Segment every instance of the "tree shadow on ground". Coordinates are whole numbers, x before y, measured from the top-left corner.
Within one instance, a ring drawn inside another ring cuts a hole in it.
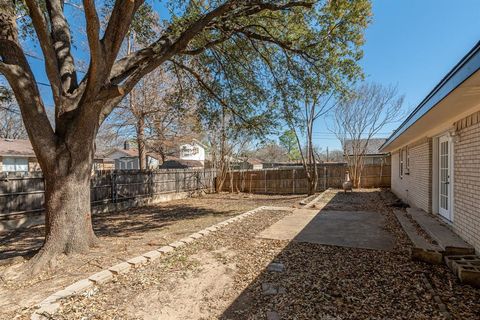
[[[439,314],[427,293],[421,287],[421,275],[429,266],[411,261],[408,251],[410,245],[398,227],[396,220],[388,212],[388,195],[384,195],[385,191],[345,194],[339,193],[327,203],[320,213],[328,210],[349,211],[368,211],[381,212],[387,220],[385,228],[395,236],[395,250],[388,251],[343,247],[302,242],[298,242],[295,238],[286,241],[286,246],[270,261],[283,264],[286,269],[282,272],[276,272],[265,268],[231,304],[219,319],[265,319],[268,312],[278,312],[281,319],[356,319],[385,318],[434,318]],[[443,282],[455,281],[453,276],[448,276]],[[273,243],[280,240],[257,239]],[[310,227],[308,223],[300,232]],[[387,206],[381,204],[387,202]]]
[[[103,237],[122,237],[126,238],[134,236],[141,237],[143,233],[161,230],[175,223],[180,220],[191,220],[213,215],[227,217],[236,213],[236,210],[215,210],[207,207],[203,208],[198,206],[185,204],[172,204],[168,205],[162,204],[161,205],[127,209],[122,211],[96,214],[92,217],[95,234],[101,239]],[[27,258],[35,254],[43,245],[45,229],[44,225],[42,225],[16,230],[0,235],[0,242],[2,245],[0,249],[0,261],[18,256],[22,256]]]
[[[207,216],[227,216],[235,214],[234,210],[217,211],[210,208],[202,208],[197,206],[184,204],[180,205],[174,205],[147,207],[117,212],[110,214],[101,214],[93,217],[93,222],[95,233],[100,237],[106,236],[117,237],[128,237],[134,235],[138,235],[146,232],[157,231],[166,227],[180,220],[192,220]]]
[[[300,195],[284,196],[276,196],[241,194],[222,194],[210,194],[204,197],[179,200],[119,211],[95,214],[93,216],[93,225],[96,235],[100,237],[123,237],[142,236],[145,232],[159,231],[181,220],[191,220],[209,216],[226,217],[261,205],[284,204],[300,201],[304,196]],[[43,224],[27,228],[14,230],[9,232],[0,233],[0,266],[4,260],[18,256],[28,258],[35,254],[43,245],[45,230]]]

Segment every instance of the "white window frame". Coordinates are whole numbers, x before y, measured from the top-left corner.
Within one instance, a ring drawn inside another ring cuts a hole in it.
[[[8,156],[2,158],[2,171],[5,172],[22,172],[26,173],[29,172],[29,163],[28,158],[22,157],[8,157]],[[9,160],[14,162],[11,164],[4,164]],[[13,170],[6,170],[7,167],[12,167],[13,165]],[[22,170],[19,169],[22,168]]]
[[[399,176],[402,180],[403,179],[404,173],[404,160],[403,153],[403,149],[402,147],[399,151]]]
[[[409,148],[407,145],[405,148],[405,163],[404,174],[409,175],[410,170],[410,157]]]

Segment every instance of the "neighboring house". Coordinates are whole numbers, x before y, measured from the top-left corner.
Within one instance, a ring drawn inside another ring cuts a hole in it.
[[[203,169],[204,167],[204,162],[197,160],[186,160],[175,158],[170,158],[165,161],[159,168],[162,169]]]
[[[250,169],[256,170],[260,170],[264,168],[264,163],[262,160],[255,158],[250,158],[246,160],[247,164],[248,164]]]
[[[450,224],[455,232],[480,251],[480,77],[480,41],[438,84],[406,119],[381,148],[381,152],[390,152],[392,156],[392,191],[403,200],[413,206],[437,215]]]
[[[41,169],[36,158],[33,148],[29,140],[0,139],[0,172],[30,172],[41,171]],[[106,158],[100,153],[95,153],[93,170],[110,170],[114,169],[114,160]]]
[[[131,148],[129,142],[125,141],[123,149],[118,148],[114,149],[106,154],[105,156],[110,159],[114,160],[114,168],[117,170],[136,170],[140,169],[138,153],[138,149]],[[161,157],[153,153],[147,153],[146,159],[147,163],[146,164],[148,169],[157,169],[159,166]]]
[[[206,146],[194,138],[191,143],[186,143],[179,146],[179,157],[174,157],[170,156],[166,158],[165,162],[158,168],[163,169],[202,169],[206,167]]]
[[[40,171],[40,167],[38,163],[30,141],[26,140],[0,139],[0,172],[27,172]]]
[[[95,155],[93,166],[93,170],[96,171],[107,171],[114,170],[115,168],[115,162],[113,159],[106,157],[104,153],[97,151]]]
[[[195,139],[193,139],[191,143],[180,145],[180,157],[178,157],[182,160],[190,160],[199,161],[202,163],[202,167],[204,166],[206,157],[206,146]]]
[[[252,170],[250,169],[256,170],[260,170],[265,168],[264,165],[264,161],[261,160],[257,158],[247,158],[239,157],[241,158],[232,159],[231,164],[232,169],[235,170]]]
[[[363,165],[389,165],[391,160],[388,152],[384,152],[380,151],[381,146],[385,143],[387,139],[383,138],[372,138],[370,139],[361,139],[356,141],[352,140],[345,140],[344,145],[344,157],[346,162],[348,163],[350,157],[361,150],[366,146],[365,151],[363,158]]]

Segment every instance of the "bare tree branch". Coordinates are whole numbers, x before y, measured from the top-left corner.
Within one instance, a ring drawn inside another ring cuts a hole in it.
[[[61,0],[47,0],[46,3],[47,10],[50,22],[51,32],[51,36],[56,54],[64,93],[72,93],[78,86],[74,60],[71,51],[71,39],[70,28],[63,12],[64,6],[64,2]]]
[[[35,151],[45,156],[45,159],[51,159],[54,155],[54,133],[47,116],[46,111],[37,86],[34,76],[19,42],[13,5],[13,2],[9,0],[0,0],[0,71],[7,79],[11,87],[14,92],[22,114],[24,121],[30,124],[26,127],[30,140],[34,141]]]
[[[105,52],[105,61],[106,65],[105,67],[106,77],[109,74],[111,69],[114,64],[123,41],[128,31],[135,13],[142,4],[143,4],[144,0],[117,0],[111,14],[104,36],[101,40],[104,46]]]
[[[334,118],[334,127],[333,131],[341,142],[343,147],[345,156],[349,165],[354,186],[359,187],[361,184],[361,175],[364,164],[363,160],[370,141],[374,137],[387,125],[397,120],[401,115],[401,108],[403,104],[403,96],[397,97],[397,88],[391,87],[384,87],[379,84],[362,84],[353,90],[350,96],[340,101],[337,107]]]
[[[41,48],[45,59],[46,72],[50,82],[53,96],[56,105],[61,105],[62,87],[57,57],[53,45],[51,36],[49,32],[48,26],[40,6],[36,0],[26,0],[32,22],[38,37]]]
[[[104,63],[104,55],[102,43],[100,42],[100,38],[99,34],[100,30],[100,23],[97,12],[95,6],[94,0],[83,0],[86,22],[86,27],[88,40],[90,51],[90,63],[89,70],[87,74],[88,78],[87,93],[91,87],[98,88],[97,83],[97,79],[100,75],[100,72]]]

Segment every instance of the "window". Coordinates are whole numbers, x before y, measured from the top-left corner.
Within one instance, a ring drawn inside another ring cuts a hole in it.
[[[404,158],[403,149],[400,149],[399,154],[399,174],[400,178],[403,178],[404,172]]]
[[[410,162],[409,150],[408,145],[405,149],[405,158],[406,158],[405,163],[406,171],[405,169],[405,174],[409,174]]]
[[[197,155],[199,152],[199,147],[194,145],[185,145],[181,147],[181,157],[191,157]]]
[[[3,160],[3,172],[28,172],[28,158],[20,158],[8,157],[4,157]]]

